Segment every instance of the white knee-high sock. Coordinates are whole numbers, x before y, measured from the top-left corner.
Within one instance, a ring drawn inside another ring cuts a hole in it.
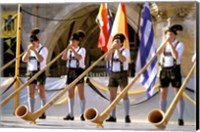
[[[41,107],[43,107],[46,103],[46,98],[41,98]]]
[[[178,108],[177,106],[178,111],[178,115],[179,119],[183,119],[184,111],[184,103],[185,105],[184,100],[180,100],[178,103]]]
[[[35,98],[28,97],[28,103],[30,112],[34,112],[35,100]]]
[[[167,101],[160,101],[160,108],[165,114],[167,106]]]
[[[112,112],[111,116],[115,118],[116,118],[116,107],[115,107]],[[110,104],[111,104],[113,100],[110,100]]]
[[[72,97],[70,100],[69,98],[68,105],[69,114],[72,118],[74,115],[74,99]]]
[[[130,104],[129,99],[125,99],[127,100],[123,100],[124,107],[125,115],[125,116],[129,115],[129,110],[130,106],[129,108]]]
[[[85,100],[80,100],[80,102],[81,114],[84,114],[85,108]]]

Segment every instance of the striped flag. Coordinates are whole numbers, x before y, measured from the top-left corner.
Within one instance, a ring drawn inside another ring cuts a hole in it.
[[[106,52],[108,51],[107,46],[109,37],[111,33],[113,24],[113,17],[111,12],[108,8],[107,3],[102,3],[99,10],[98,17],[97,15],[96,21],[98,24],[100,28],[100,33],[98,41],[98,47],[101,48],[102,51]],[[111,73],[109,72],[111,71],[109,62],[106,62],[106,69],[107,73]]]
[[[108,8],[108,14],[109,28],[109,36],[110,36],[112,29],[114,19],[110,10]],[[111,72],[111,67],[109,62],[106,62],[106,72],[109,73]],[[107,46],[107,45],[106,44],[106,46]]]
[[[109,8],[107,8],[108,14],[108,18],[109,26],[108,27],[109,31],[108,29],[109,35],[110,36],[112,29],[114,19],[111,12]]]
[[[126,39],[124,42],[124,48],[130,49],[129,48],[128,29],[126,14],[126,7],[124,3],[120,3],[117,11],[113,25],[113,26],[110,37],[109,38],[108,45],[107,43],[107,48],[110,49],[111,47],[113,38],[116,33],[123,33],[125,35]]]
[[[141,15],[140,32],[140,42],[138,54],[137,63],[137,71],[139,71],[152,57],[155,53],[156,52],[156,48],[154,36],[153,26],[152,24],[150,12],[148,3],[146,2],[144,5],[143,10]],[[140,80],[142,84],[147,90],[147,96],[148,98],[152,96],[153,94],[153,88],[155,84],[156,80],[157,68],[157,64],[158,58],[156,57],[141,76]]]
[[[107,3],[102,3],[100,7],[99,12],[97,16],[96,21],[98,24],[100,28],[100,33],[98,41],[98,47],[101,48],[102,51],[107,52],[108,48],[107,50],[107,45],[111,30],[112,29],[113,19],[112,15],[110,11],[107,7]]]

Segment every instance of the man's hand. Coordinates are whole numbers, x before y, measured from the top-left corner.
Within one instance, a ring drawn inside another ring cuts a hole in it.
[[[33,45],[33,44],[30,43],[28,47],[28,51],[32,50],[33,52],[35,49]]]
[[[111,49],[114,49],[119,50],[121,48],[121,44],[114,41],[112,45]]]
[[[116,44],[112,44],[110,51],[111,50],[115,50],[116,46]]]
[[[68,49],[72,49],[73,47],[73,45],[71,41],[70,42],[67,47]]]

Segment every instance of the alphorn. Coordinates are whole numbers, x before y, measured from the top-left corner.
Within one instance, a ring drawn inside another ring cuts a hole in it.
[[[34,121],[41,115],[50,107],[61,97],[72,87],[92,69],[97,63],[103,59],[108,52],[103,55],[89,67],[71,83],[67,86],[52,99],[41,108],[35,112],[31,113],[32,112],[29,112],[28,108],[24,105],[19,106],[16,110],[15,113],[16,116],[23,119],[27,121],[30,121],[30,123],[35,123],[33,124],[37,123]]]
[[[61,55],[65,52],[65,50],[68,50],[66,49],[61,52],[61,53],[50,62],[41,70],[38,72],[29,80],[24,84],[17,89],[7,97],[0,103],[0,108],[4,106],[6,104],[16,95],[28,85],[34,80],[42,73],[49,67],[58,59],[62,56]]]
[[[148,121],[154,125],[159,129],[163,129],[162,130],[166,128],[166,124],[167,125],[170,118],[173,113],[174,109],[175,109],[178,102],[182,93],[184,90],[194,70],[196,65],[196,61],[195,61],[191,69],[185,79],[183,83],[178,92],[174,98],[168,109],[165,114],[162,110],[158,109],[156,109],[152,111],[148,114]]]
[[[85,111],[84,116],[86,120],[96,123],[96,127],[101,127],[102,129],[103,125],[102,126],[103,122],[116,106],[119,102],[124,96],[128,91],[130,88],[136,81],[140,76],[146,69],[156,57],[157,55],[165,44],[168,42],[169,37],[168,36],[158,49],[156,53],[153,56],[146,64],[138,73],[134,78],[122,91],[105,110],[99,115],[97,109],[95,108],[89,108]]]
[[[12,64],[13,63],[23,55],[26,51],[23,52],[17,57],[7,63],[0,68],[0,71],[2,71]]]

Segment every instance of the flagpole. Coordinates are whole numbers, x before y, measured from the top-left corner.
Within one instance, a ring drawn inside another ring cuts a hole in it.
[[[137,33],[136,31],[137,35],[134,35],[134,39],[136,43],[135,44],[136,47],[139,48],[138,46],[140,45],[137,46],[138,40],[138,36],[140,39],[140,33],[139,35],[140,27],[141,15],[143,7],[143,5],[141,4],[137,5],[140,7],[139,15],[137,29]],[[137,58],[138,53],[138,51],[136,56]],[[137,48],[137,50],[138,50],[138,49]]]
[[[139,10],[138,22],[136,31],[134,37],[134,47],[137,47],[133,49],[136,51],[136,57],[135,55],[136,58],[133,57],[135,56],[132,57],[132,61],[136,60],[134,61],[136,62],[131,62],[131,66],[133,63],[135,67],[136,67],[136,63],[138,54],[139,44],[137,44],[141,41],[139,40],[140,38],[140,32],[139,34],[140,29],[140,25],[141,15],[143,7],[143,5],[142,4],[138,4]],[[133,77],[136,72],[136,68],[135,69],[135,70],[133,74],[132,75],[132,71],[131,73],[131,77],[133,75]]]
[[[141,4],[139,4],[140,9],[139,13],[138,24],[137,28],[138,26],[137,31],[137,32],[139,35],[140,27],[141,14],[143,7],[143,5]],[[135,37],[135,39],[136,39],[136,38]]]
[[[18,4],[18,17],[17,32],[17,36],[16,40],[17,38],[16,49],[16,58],[18,58],[20,54],[20,47],[21,37],[21,33],[22,17],[22,4]],[[20,59],[17,59],[15,63],[15,73],[16,79],[15,86],[15,90],[17,90],[19,86],[19,73],[20,63]],[[18,93],[14,98],[14,111],[15,111],[19,104],[19,98]]]

